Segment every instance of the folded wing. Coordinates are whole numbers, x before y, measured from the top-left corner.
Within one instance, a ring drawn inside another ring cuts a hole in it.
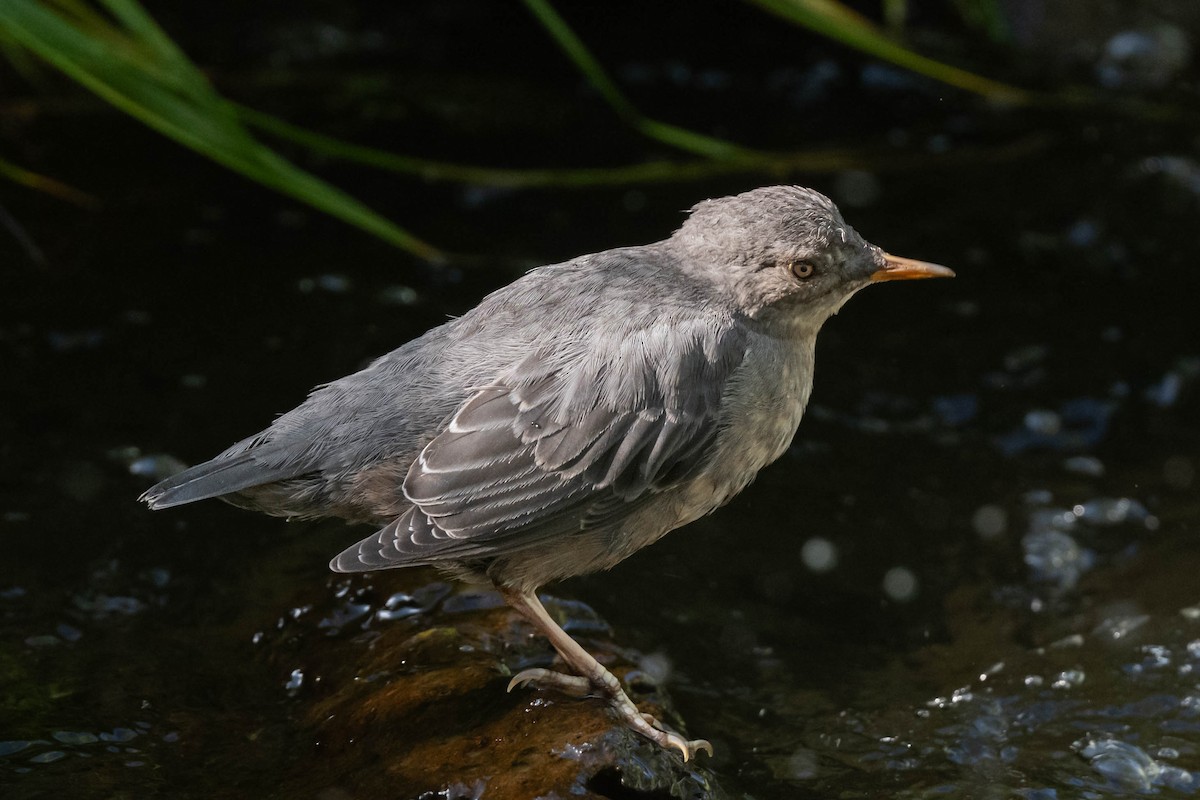
[[[743,356],[735,333],[665,324],[613,343],[597,354],[533,353],[489,386],[478,389],[412,463],[403,488],[413,505],[384,529],[341,554],[331,565],[336,571],[348,572],[494,556],[537,546],[550,539],[615,523],[658,493],[694,475],[718,434],[723,390]]]

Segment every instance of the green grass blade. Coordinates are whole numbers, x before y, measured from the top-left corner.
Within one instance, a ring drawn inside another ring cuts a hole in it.
[[[133,23],[133,31],[105,30],[91,35],[34,0],[3,0],[0,4],[0,30],[7,36],[122,110],[156,130],[220,164],[357,227],[428,261],[442,261],[445,254],[370,210],[360,202],[318,178],[293,165],[254,139],[243,127],[232,104],[217,95],[199,73],[174,46],[156,40],[163,32],[145,18],[132,0],[105,0],[119,19]],[[141,32],[149,39],[128,38]]]
[[[570,59],[619,116],[643,135],[685,151],[712,158],[728,158],[754,154],[753,151],[730,142],[645,117],[624,95],[579,38],[547,0],[523,0],[525,4]]]
[[[949,154],[899,154],[889,149],[819,149],[791,152],[765,153],[729,159],[696,159],[682,162],[661,160],[614,167],[574,168],[506,169],[453,163],[402,155],[329,137],[291,124],[265,113],[239,106],[238,111],[245,124],[300,145],[320,154],[430,181],[450,181],[513,188],[548,187],[578,187],[690,181],[737,174],[766,174],[779,179],[795,173],[828,173],[857,168],[877,170],[906,170],[990,160],[1012,160],[1024,158],[1048,145],[1043,137],[1030,137],[1002,147],[986,149],[960,148]]]
[[[835,0],[746,0],[776,15],[854,48],[904,68],[956,87],[1008,103],[1027,104],[1033,99],[1029,92],[920,55],[892,41],[870,21]]]
[[[55,179],[24,168],[0,158],[0,177],[64,201],[83,207],[94,207],[100,204],[96,197]]]
[[[124,28],[132,39],[145,48],[152,60],[167,69],[176,84],[200,95],[213,95],[213,90],[203,74],[137,2],[129,0],[100,0],[103,5]]]

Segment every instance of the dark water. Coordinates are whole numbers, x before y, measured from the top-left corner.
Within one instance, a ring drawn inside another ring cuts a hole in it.
[[[557,596],[585,601],[611,623],[620,641],[653,656],[693,733],[713,739],[715,772],[730,795],[760,798],[1190,796],[1200,787],[1200,432],[1199,169],[1194,128],[1126,115],[998,110],[915,82],[877,87],[859,64],[823,60],[817,44],[805,63],[714,67],[710,83],[761,115],[735,132],[780,146],[858,130],[856,142],[911,152],[977,153],[948,165],[893,171],[884,156],[863,165],[873,195],[855,204],[862,175],[790,175],[833,195],[862,234],[891,251],[955,266],[957,281],[877,287],[855,298],[823,331],[813,403],[790,452],[732,504],[606,573],[552,587]],[[337,178],[410,228],[461,251],[498,254],[496,268],[430,268],[229,176],[97,107],[25,120],[20,140],[41,142],[38,166],[104,198],[90,214],[8,188],[3,205],[47,257],[39,262],[10,237],[0,242],[0,355],[0,787],[16,796],[264,796],[299,771],[310,748],[296,724],[311,701],[284,647],[266,653],[254,642],[304,612],[297,599],[336,591],[324,568],[329,556],[361,534],[334,523],[283,523],[212,504],[152,515],[133,501],[158,471],[206,458],[295,404],[313,384],[338,377],[455,313],[518,274],[517,259],[547,260],[662,237],[695,200],[773,181],[760,175],[708,183],[580,191],[502,192],[411,183],[345,170]],[[544,139],[509,118],[487,120],[507,135],[485,146],[537,164],[538,147],[567,163],[573,151],[556,140],[590,113],[554,91],[549,78]],[[648,97],[699,87],[673,84],[670,60],[621,57]],[[496,86],[540,86],[523,65],[491,77],[456,75],[453,83],[494,99]],[[637,140],[580,135],[579,158],[637,158]],[[833,68],[847,97],[794,95]],[[406,99],[381,111],[415,115],[418,142],[440,137]],[[1038,143],[1018,156],[989,157],[989,148],[1027,139]],[[376,124],[355,118],[345,133],[389,139]],[[405,86],[432,108],[446,85]],[[329,130],[339,124],[338,108],[308,112]],[[864,101],[884,116],[863,133]],[[263,67],[224,53],[237,67],[259,76]],[[474,120],[468,108],[447,114],[447,125]],[[751,44],[778,36],[746,27]],[[776,119],[763,112],[786,96]]]

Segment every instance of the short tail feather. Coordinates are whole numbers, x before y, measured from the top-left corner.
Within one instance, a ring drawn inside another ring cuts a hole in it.
[[[276,466],[264,463],[257,448],[227,457],[222,456],[187,469],[158,483],[144,492],[139,498],[153,510],[157,510],[230,494],[249,488],[295,477],[305,471],[294,465]]]

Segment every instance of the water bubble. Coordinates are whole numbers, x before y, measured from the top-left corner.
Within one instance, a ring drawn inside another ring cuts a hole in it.
[[[316,287],[331,293],[344,293],[349,291],[352,287],[352,282],[348,276],[338,273],[329,273],[318,276],[315,280]]]
[[[1184,378],[1177,372],[1172,371],[1166,373],[1159,382],[1146,388],[1143,395],[1147,401],[1161,408],[1168,408],[1176,404],[1178,400],[1184,385]]]
[[[977,535],[985,539],[991,539],[1002,535],[1007,529],[1007,513],[1002,507],[990,504],[982,506],[976,510],[972,517],[972,525]]]
[[[1080,634],[1076,633],[1064,637],[1053,642],[1048,645],[1048,649],[1064,649],[1068,648],[1081,647],[1084,642],[1084,637]]]
[[[96,618],[103,618],[112,614],[131,616],[141,612],[145,609],[145,604],[136,597],[128,596],[112,596],[104,594],[98,594],[93,597],[78,595],[72,599],[76,607]]]
[[[1044,409],[1035,409],[1026,413],[1023,421],[1026,428],[1033,432],[1049,436],[1054,436],[1062,430],[1062,420],[1059,414],[1053,411]]]
[[[1158,89],[1167,86],[1187,65],[1191,59],[1191,47],[1187,33],[1175,25],[1161,23],[1142,29],[1131,29],[1118,32],[1105,43],[1102,55],[1095,67],[1096,78],[1100,84],[1108,88],[1143,89]]]
[[[1059,673],[1051,684],[1051,688],[1056,689],[1067,689],[1081,685],[1085,681],[1086,675],[1082,670],[1066,670]]]
[[[371,605],[362,603],[346,603],[319,621],[318,628],[328,630],[329,635],[336,635],[343,627],[367,614],[371,611]]]
[[[1005,667],[1005,662],[1001,661],[995,663],[980,673],[979,678],[981,682],[1004,671]]]
[[[62,641],[55,636],[46,634],[28,636],[23,642],[28,646],[38,648],[56,645]]]
[[[1022,495],[1022,500],[1025,505],[1034,506],[1046,505],[1052,502],[1054,497],[1052,492],[1047,489],[1033,489],[1026,492]]]
[[[977,416],[979,403],[976,395],[970,394],[958,394],[936,397],[933,401],[933,411],[943,425],[954,427],[960,426],[969,422]]]
[[[52,737],[60,743],[72,745],[84,745],[94,743],[100,740],[98,736],[89,732],[63,731],[58,731],[52,734]]]
[[[900,565],[887,571],[883,579],[883,592],[892,600],[898,602],[908,602],[915,598],[919,589],[919,583],[915,574],[910,570]]]
[[[1105,473],[1105,467],[1098,457],[1087,455],[1080,455],[1067,458],[1062,464],[1067,471],[1092,477],[1102,477]]]
[[[1054,585],[1061,590],[1071,589],[1094,562],[1093,554],[1079,545],[1070,535],[1056,529],[1040,529],[1027,534],[1022,540],[1025,562],[1031,569],[1036,580]]]
[[[291,671],[289,678],[284,687],[290,695],[294,695],[298,692],[302,685],[304,680],[304,675],[301,669],[297,668]]]
[[[1034,344],[1014,349],[1004,356],[1003,360],[1005,368],[1010,372],[1017,372],[1036,365],[1045,359],[1049,351],[1046,345]]]
[[[160,589],[165,588],[169,585],[171,577],[170,570],[164,567],[153,567],[138,574],[156,588]]]
[[[1099,525],[1115,525],[1127,522],[1144,522],[1152,517],[1145,507],[1138,501],[1127,497],[1115,498],[1105,498],[1101,497],[1090,500],[1080,505],[1075,506],[1073,510],[1076,516],[1089,523]]]
[[[12,740],[10,741],[0,741],[0,757],[11,755],[26,749],[35,742],[28,740]]]
[[[829,540],[819,537],[814,537],[807,540],[803,545],[801,551],[801,558],[806,567],[815,573],[823,573],[831,571],[838,565],[838,554],[837,547]]]
[[[1090,246],[1097,242],[1100,232],[1100,225],[1096,220],[1083,218],[1076,221],[1069,227],[1065,235],[1066,240],[1071,246],[1082,248]]]
[[[1089,760],[1093,769],[1120,788],[1150,793],[1155,787],[1162,786],[1189,794],[1195,791],[1197,780],[1196,774],[1180,768],[1160,763],[1136,745],[1110,738],[1090,738],[1073,743],[1080,755]]]
[[[420,296],[416,289],[403,285],[391,285],[380,290],[376,298],[378,302],[385,305],[402,306],[414,306],[420,301]]]
[[[653,685],[661,686],[667,683],[673,671],[673,663],[665,653],[657,652],[644,655],[638,662],[638,669]]]
[[[1153,785],[1151,773],[1155,762],[1149,755],[1134,745],[1111,739],[1098,740],[1092,739],[1082,744],[1076,743],[1081,755],[1089,760],[1093,769],[1112,782],[1124,788],[1145,791],[1151,789]]]
[[[1131,633],[1144,625],[1150,619],[1149,615],[1140,614],[1117,615],[1104,620],[1093,629],[1092,634],[1097,637],[1114,641],[1125,638]]]

